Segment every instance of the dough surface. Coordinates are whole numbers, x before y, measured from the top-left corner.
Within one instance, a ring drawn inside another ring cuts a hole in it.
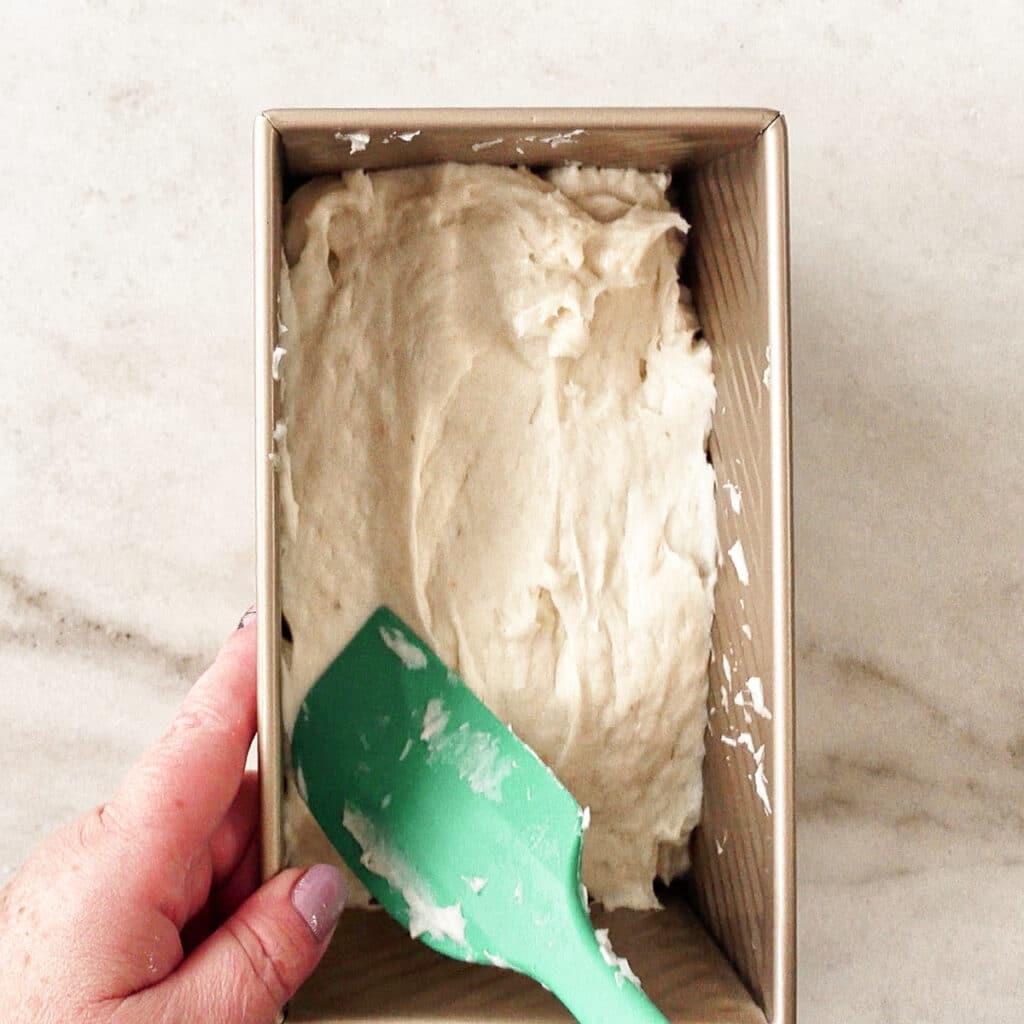
[[[284,720],[289,731],[306,691],[377,605],[387,603],[551,766],[592,818],[584,846],[584,883],[607,906],[652,907],[654,876],[673,877],[688,865],[686,841],[699,816],[709,649],[717,555],[713,471],[705,456],[714,398],[711,355],[676,275],[686,224],[666,200],[667,174],[567,166],[540,176],[522,169],[447,164],[319,179],[300,188],[286,205],[281,364],[283,424],[277,430],[282,608],[292,634],[282,667]],[[289,784],[285,807],[289,859],[302,862],[326,853],[326,841]]]

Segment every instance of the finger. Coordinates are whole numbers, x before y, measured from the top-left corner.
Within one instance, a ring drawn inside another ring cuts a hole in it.
[[[209,937],[211,933],[236,911],[247,898],[260,886],[260,846],[258,837],[253,836],[248,847],[229,876],[223,879],[219,885],[210,889],[201,906],[193,909],[181,932],[181,941],[186,954],[190,953]]]
[[[210,838],[208,850],[198,852],[185,874],[181,900],[165,899],[161,902],[168,913],[179,912],[178,923],[183,923],[182,943],[187,952],[203,941],[257,887],[258,873],[252,875],[253,881],[248,890],[225,911],[222,907],[221,891],[232,879],[247,855],[255,869],[258,864],[258,847],[254,846],[258,811],[258,775],[254,772],[247,772],[227,813]]]
[[[214,1024],[271,1024],[283,1004],[291,998],[322,957],[344,903],[345,889],[340,873],[329,865],[318,865],[306,871],[291,868],[275,877],[254,893],[214,934],[195,950],[174,975],[140,997],[142,1015],[169,1020],[200,1020]]]
[[[257,772],[245,772],[236,796],[224,817],[211,836],[209,843],[213,886],[219,886],[234,872],[250,845],[256,830],[259,812],[259,786]]]
[[[184,870],[165,882],[157,905],[179,925],[190,924],[190,935],[199,937],[191,945],[206,937],[225,915],[206,924],[201,920],[203,910],[212,897],[212,891],[231,875],[249,847],[255,833],[258,811],[258,781],[255,773],[246,773],[230,808],[210,838],[208,846],[195,849],[192,858]]]
[[[258,837],[254,836],[250,845],[233,872],[211,895],[213,910],[218,924],[232,915],[251,894],[260,886],[260,845]]]
[[[242,778],[247,753],[256,725],[255,662],[255,629],[250,623],[230,636],[215,660],[190,691],[168,732],[146,753],[128,775],[113,802],[120,815],[131,821],[136,854],[150,863],[186,864],[197,845],[205,844],[233,802]]]

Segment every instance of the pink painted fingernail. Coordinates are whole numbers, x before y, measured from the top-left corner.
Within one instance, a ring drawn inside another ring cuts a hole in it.
[[[256,620],[256,609],[255,605],[251,605],[245,612],[239,621],[237,629],[244,629]]]
[[[291,897],[293,905],[310,929],[317,941],[322,941],[330,935],[336,925],[346,901],[347,894],[345,880],[335,867],[325,864],[317,864],[307,870],[299,879],[292,890]]]

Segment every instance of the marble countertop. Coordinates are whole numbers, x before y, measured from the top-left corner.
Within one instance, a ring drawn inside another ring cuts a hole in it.
[[[253,568],[251,434],[250,123],[267,106],[740,104],[779,107],[789,119],[791,150],[799,722],[800,1017],[804,1022],[1006,1022],[1024,1008],[1024,482],[1020,375],[1024,132],[1017,54],[1024,29],[1020,0],[992,0],[981,15],[956,2],[712,3],[687,19],[676,4],[647,2],[642,23],[618,3],[493,5],[476,3],[351,5],[325,20],[322,6],[91,1],[84,4],[11,4],[0,49],[5,135],[0,214],[5,445],[0,450],[0,671],[3,717],[0,881],[48,829],[109,793],[128,761],[161,730],[187,685],[251,599]]]

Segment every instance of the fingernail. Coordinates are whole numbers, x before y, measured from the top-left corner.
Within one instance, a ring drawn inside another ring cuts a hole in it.
[[[243,615],[239,621],[237,629],[243,629],[255,621],[256,615],[256,608],[253,604]]]
[[[307,870],[293,887],[291,897],[293,905],[318,942],[328,937],[336,925],[346,901],[346,884],[341,874],[335,867],[325,864],[317,864]]]

